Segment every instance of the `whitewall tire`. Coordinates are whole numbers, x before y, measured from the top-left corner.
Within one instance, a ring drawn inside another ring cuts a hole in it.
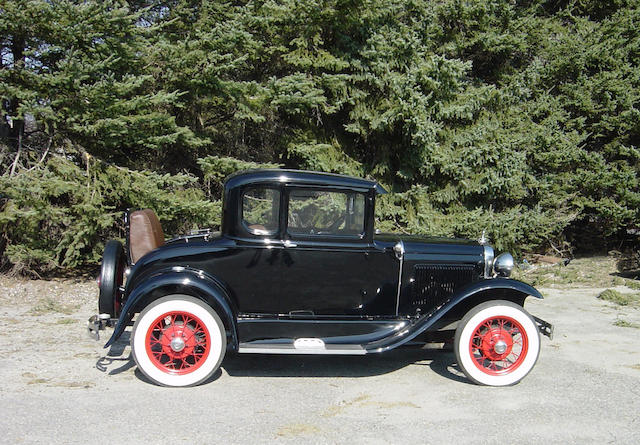
[[[505,386],[517,383],[529,373],[537,361],[540,349],[540,338],[536,323],[522,307],[509,301],[497,300],[480,304],[469,311],[460,322],[457,328],[454,341],[454,348],[458,364],[468,378],[478,384],[493,386]]]
[[[208,379],[220,366],[226,350],[226,337],[224,325],[215,311],[203,301],[191,296],[177,294],[163,297],[150,304],[139,314],[133,328],[131,340],[132,353],[139,370],[154,383],[165,386],[179,387],[196,385]]]

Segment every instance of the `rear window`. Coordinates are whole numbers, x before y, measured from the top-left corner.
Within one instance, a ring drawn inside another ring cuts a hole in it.
[[[243,194],[242,201],[242,222],[245,228],[251,233],[257,235],[272,235],[276,233],[278,229],[278,225],[280,205],[280,191],[275,188],[260,186],[246,188]]]

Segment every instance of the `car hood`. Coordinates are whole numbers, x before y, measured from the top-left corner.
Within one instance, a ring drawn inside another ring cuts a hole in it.
[[[406,254],[440,254],[463,255],[476,255],[481,256],[483,251],[483,246],[475,240],[456,238],[438,237],[386,233],[382,234],[375,234],[374,241],[389,244],[394,244],[402,240]]]
[[[391,233],[381,233],[375,235],[374,238],[376,241],[391,242],[403,241],[405,243],[439,244],[467,245],[472,246],[479,246],[478,241],[461,238],[457,238],[439,237],[429,236],[411,235]]]

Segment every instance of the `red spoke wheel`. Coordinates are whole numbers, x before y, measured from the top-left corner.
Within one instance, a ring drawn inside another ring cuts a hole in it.
[[[524,361],[528,347],[528,340],[523,328],[517,321],[509,317],[496,316],[483,321],[476,327],[469,343],[470,353],[474,360],[474,364],[481,370],[491,375],[499,375],[513,372]]]
[[[171,295],[155,301],[143,310],[134,325],[131,343],[133,355],[139,369],[153,382],[165,386],[189,386],[196,385],[206,380],[218,369],[226,349],[226,336],[223,324],[213,309],[197,298],[185,295]]]
[[[147,354],[158,368],[166,372],[176,374],[185,374],[195,371],[205,362],[210,350],[211,341],[209,331],[200,319],[189,313],[178,311],[172,311],[161,315],[152,323],[147,332],[146,344]]]
[[[516,383],[526,376],[536,363],[540,347],[540,341],[537,326],[529,314],[520,306],[508,301],[499,300],[483,303],[470,310],[460,322],[456,331],[454,346],[459,366],[468,378],[476,383],[494,386],[504,386]]]

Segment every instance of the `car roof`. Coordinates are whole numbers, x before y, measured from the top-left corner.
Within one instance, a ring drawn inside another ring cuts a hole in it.
[[[387,192],[382,186],[375,181],[338,174],[312,171],[281,169],[255,169],[242,171],[233,174],[228,177],[225,182],[225,189],[228,190],[249,184],[256,183],[284,183],[294,185],[313,185],[333,187],[340,187],[364,189],[373,189],[379,194],[386,194]]]

